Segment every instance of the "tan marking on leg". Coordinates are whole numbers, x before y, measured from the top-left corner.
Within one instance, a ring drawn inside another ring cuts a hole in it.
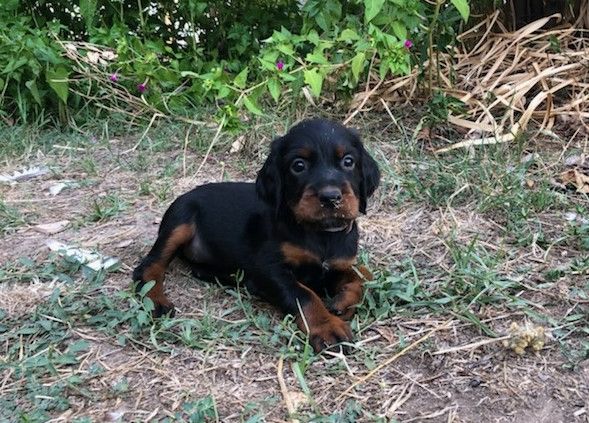
[[[299,328],[304,332],[308,331],[310,343],[316,352],[318,352],[336,343],[343,341],[350,341],[352,338],[351,328],[340,318],[331,314],[316,293],[304,285],[299,283],[301,288],[308,292],[310,299],[305,304],[301,304],[302,311],[304,316],[297,316],[296,321]]]
[[[342,319],[347,320],[351,319],[355,312],[355,306],[360,303],[363,297],[363,285],[365,280],[372,280],[373,276],[372,275],[365,266],[358,266],[357,269],[351,267],[343,273],[341,280],[337,284],[335,289],[336,293],[333,303],[332,308]]]
[[[344,271],[352,270],[352,267],[357,263],[357,259],[354,255],[354,257],[344,257],[332,259],[327,261],[330,271],[331,269],[335,270]]]
[[[167,308],[172,307],[172,304],[166,296],[164,292],[164,281],[166,269],[176,251],[183,245],[189,242],[193,237],[195,233],[195,224],[184,224],[175,228],[165,243],[162,253],[158,260],[145,269],[142,278],[143,282],[155,281],[155,284],[146,295],[156,304]]]

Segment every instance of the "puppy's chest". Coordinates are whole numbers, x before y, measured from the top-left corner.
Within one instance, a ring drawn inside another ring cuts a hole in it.
[[[317,276],[326,274],[333,271],[344,271],[348,269],[356,263],[356,257],[355,252],[341,251],[337,251],[337,249],[319,248],[310,249],[288,242],[281,243],[281,251],[285,262],[292,267],[295,273],[313,273]]]

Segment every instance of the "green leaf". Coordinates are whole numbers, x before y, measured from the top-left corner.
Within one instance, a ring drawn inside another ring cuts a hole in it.
[[[338,41],[350,41],[357,40],[361,37],[357,34],[357,32],[351,29],[344,29],[338,38]]]
[[[85,20],[86,26],[87,31],[89,32],[93,25],[94,17],[96,12],[97,6],[97,0],[80,0],[80,13]]]
[[[316,30],[311,30],[307,35],[306,37],[308,41],[315,45],[317,45],[319,44],[321,40],[319,35]]]
[[[360,73],[364,70],[365,53],[361,52],[363,53],[359,53],[352,59],[351,66],[352,73],[355,79],[358,80]]]
[[[387,58],[383,59],[382,58],[379,68],[379,75],[380,79],[384,79],[389,70],[391,62],[391,60]]]
[[[69,353],[75,354],[82,351],[86,351],[89,349],[90,345],[88,341],[84,340],[78,340],[73,342],[73,343],[69,345],[68,350]]]
[[[61,66],[55,68],[51,68],[47,70],[46,74],[46,78],[47,82],[64,104],[67,102],[68,94],[69,93],[68,88],[69,84],[67,80],[69,73],[65,67]]]
[[[234,81],[234,85],[238,87],[239,88],[244,89],[246,85],[247,81],[248,71],[248,67],[246,67],[235,77]]]
[[[197,73],[190,71],[183,71],[179,74],[184,78],[185,77],[198,78],[201,76]]]
[[[381,10],[384,4],[385,0],[364,0],[365,12],[364,19],[365,23],[370,22]]]
[[[281,44],[277,46],[277,48],[278,50],[286,55],[292,56],[293,54],[294,56],[294,51],[291,45],[285,44]]]
[[[221,99],[225,98],[230,95],[232,91],[228,86],[224,85],[223,85],[218,88],[218,89],[216,97],[217,99]]]
[[[397,21],[393,21],[392,23],[392,27],[393,31],[399,40],[403,41],[407,39],[407,30],[406,28],[401,22]]]
[[[151,289],[155,284],[155,281],[146,281],[148,282],[144,283],[140,290],[139,295],[140,297],[144,297]]]
[[[41,100],[35,80],[30,80],[26,82],[25,83],[26,87],[28,88],[36,102],[40,105],[41,105]]]
[[[308,53],[305,59],[307,61],[313,63],[326,65],[330,63],[329,62],[325,57],[324,55],[319,52]]]
[[[275,102],[278,102],[281,92],[281,86],[280,82],[276,79],[273,78],[268,81],[268,89],[271,95]]]
[[[317,69],[308,69],[304,71],[304,77],[305,83],[309,85],[312,93],[315,97],[319,97],[321,93],[323,81],[323,77]]]
[[[289,73],[283,72],[281,72],[278,74],[281,79],[286,82],[292,82],[296,80],[297,78]]]
[[[7,0],[2,7],[7,11],[11,11],[16,10],[19,6],[20,0]]]
[[[465,22],[468,20],[470,12],[470,8],[467,0],[451,0],[451,2],[454,6],[459,12]]]
[[[256,115],[263,115],[262,111],[261,110],[257,105],[254,100],[253,100],[246,96],[246,97],[243,98],[243,103],[248,110],[252,113]]]
[[[292,364],[292,368],[293,372],[298,380],[299,384],[306,395],[310,396],[311,392],[304,378],[304,375],[299,362],[295,362]]]

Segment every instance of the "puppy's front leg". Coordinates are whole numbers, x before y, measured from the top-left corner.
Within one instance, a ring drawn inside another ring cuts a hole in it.
[[[369,281],[373,279],[373,274],[363,265],[356,267],[350,267],[346,269],[338,271],[337,279],[334,287],[335,295],[330,309],[344,320],[350,320],[355,312],[355,306],[361,302],[363,297],[363,287],[364,281]]]
[[[349,325],[340,318],[330,313],[322,301],[315,292],[298,282],[298,298],[303,313],[302,317],[297,309],[296,322],[300,329],[307,333],[308,326],[309,341],[316,352],[320,351],[336,343],[346,341],[351,341],[352,337],[352,333]]]
[[[336,343],[352,340],[352,333],[349,325],[340,318],[330,313],[322,301],[316,293],[295,279],[289,271],[279,271],[268,277],[256,277],[252,279],[256,281],[256,288],[266,299],[285,313],[296,316],[296,323],[301,330],[309,335],[309,341],[316,353]]]

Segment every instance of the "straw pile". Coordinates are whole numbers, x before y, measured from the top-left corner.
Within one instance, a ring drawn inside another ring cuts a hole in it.
[[[514,32],[508,32],[499,21],[497,12],[475,27],[459,36],[459,47],[453,57],[449,55],[439,55],[439,78],[434,71],[434,86],[465,103],[467,112],[460,116],[450,116],[449,122],[467,131],[468,140],[437,150],[442,152],[461,147],[511,141],[532,122],[539,131],[551,131],[556,122],[573,123],[589,134],[589,39],[585,38],[587,31],[580,28],[589,23],[589,10],[584,10],[578,22],[573,26],[545,29],[549,21],[560,20],[560,15],[553,15],[534,22]],[[378,83],[372,88],[358,94],[355,99],[355,111],[384,102],[388,104],[411,101],[421,94],[417,84],[418,69],[410,75]]]

